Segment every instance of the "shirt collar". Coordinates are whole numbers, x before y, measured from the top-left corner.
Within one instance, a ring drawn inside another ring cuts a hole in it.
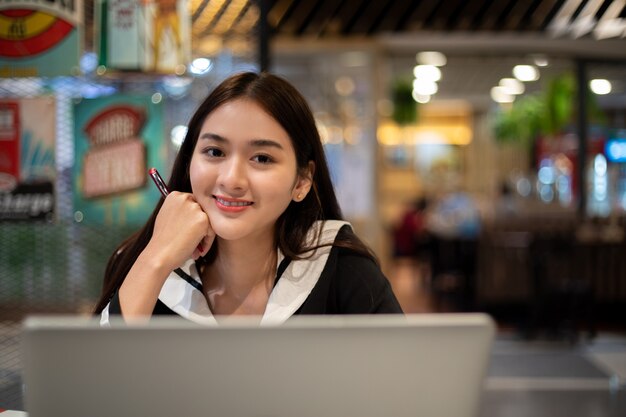
[[[261,319],[261,324],[278,324],[284,322],[300,308],[315,286],[325,266],[334,241],[341,227],[350,223],[342,221],[331,220],[316,222],[307,235],[307,244],[326,245],[304,254],[308,258],[296,260],[292,260],[271,292],[265,311]],[[212,325],[217,323],[202,292],[179,276],[176,272],[172,272],[167,278],[159,295],[159,300],[182,317],[198,323]],[[193,259],[188,259],[180,268],[195,281],[201,282],[199,273]],[[279,249],[277,256],[277,269],[284,257]]]

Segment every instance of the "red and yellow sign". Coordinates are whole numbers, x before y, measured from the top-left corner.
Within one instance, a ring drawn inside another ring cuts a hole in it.
[[[52,48],[64,39],[74,28],[72,24],[60,18],[42,11],[13,9],[0,11],[0,56],[7,57],[24,57],[36,55]]]
[[[78,64],[78,60],[80,41],[79,31],[82,25],[82,0],[12,0],[0,2],[0,77],[69,75]]]

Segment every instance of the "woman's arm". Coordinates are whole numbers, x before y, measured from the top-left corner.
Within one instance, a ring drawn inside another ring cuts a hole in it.
[[[123,317],[129,319],[148,317],[152,314],[161,289],[171,271],[178,267],[191,257],[195,259],[206,254],[212,245],[215,236],[208,217],[190,193],[172,192],[167,196],[157,216],[151,240],[135,261],[119,290],[119,299]],[[204,250],[200,252],[197,248],[199,242]]]

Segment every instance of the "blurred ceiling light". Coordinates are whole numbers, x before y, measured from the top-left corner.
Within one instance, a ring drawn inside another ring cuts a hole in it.
[[[512,95],[507,93],[505,87],[501,86],[496,86],[491,89],[491,98],[495,101],[499,103],[512,103],[515,99],[516,98]]]
[[[457,122],[450,122],[448,123],[422,123],[412,130],[412,138],[411,142],[418,144],[438,144],[465,145],[471,143],[472,139],[472,130],[465,124]]]
[[[203,75],[207,73],[211,70],[213,64],[211,60],[206,58],[195,58],[191,63],[189,69],[192,74],[197,75]]]
[[[431,95],[426,95],[417,93],[415,90],[412,92],[412,96],[415,101],[419,103],[424,104],[429,102],[431,98]]]
[[[523,94],[525,90],[524,84],[517,79],[513,78],[502,78],[499,83],[499,86],[503,87],[505,92],[510,95],[516,95]]]
[[[172,143],[176,148],[180,148],[184,140],[188,130],[187,126],[181,125],[177,125],[172,128],[170,136],[170,139]]]
[[[443,53],[435,51],[424,51],[416,54],[416,61],[420,64],[438,66],[442,66],[446,65],[447,61],[446,57]]]
[[[437,67],[433,65],[418,65],[414,67],[413,72],[414,76],[418,79],[422,79],[430,81],[439,81],[441,78],[441,70]]]
[[[516,65],[513,69],[513,74],[518,80],[526,82],[539,80],[539,73],[536,67],[532,65]]]
[[[534,63],[539,67],[545,67],[549,65],[549,63],[548,58],[542,55],[538,55],[534,57]]]
[[[183,64],[180,64],[176,65],[174,70],[175,74],[179,75],[183,75],[186,73],[187,69],[185,65]]]
[[[606,174],[607,170],[607,161],[603,154],[597,154],[594,158],[594,170],[596,174],[602,176]]]
[[[193,79],[190,77],[179,77],[174,75],[170,75],[163,78],[163,88],[168,95],[172,97],[179,98],[187,94],[190,90]]]
[[[193,81],[193,79],[189,77],[183,77],[172,75],[163,77],[163,84],[168,88],[180,88],[189,86]]]
[[[349,96],[354,92],[355,88],[355,84],[352,78],[347,76],[342,76],[335,81],[335,89],[338,94],[342,96]]]
[[[532,186],[530,182],[527,178],[523,177],[516,182],[516,187],[517,191],[520,195],[524,197],[528,197],[530,194],[532,190]]]
[[[402,143],[402,134],[401,129],[394,123],[388,122],[384,122],[380,124],[377,130],[377,138],[378,142],[382,145],[388,146],[392,146],[397,145]]]
[[[79,62],[81,71],[84,74],[88,74],[92,73],[97,70],[98,64],[98,57],[95,53],[91,52],[85,52],[81,57]]]
[[[611,82],[605,79],[594,79],[590,81],[590,88],[592,92],[598,95],[604,95],[608,94],[612,91],[612,87]]]
[[[413,94],[426,95],[433,95],[437,93],[438,89],[437,83],[433,81],[420,79],[413,80]]]
[[[382,122],[377,129],[377,139],[380,144],[386,146],[392,146],[412,144],[437,144],[466,145],[472,142],[472,129],[464,123],[455,122],[445,123],[421,123],[417,125],[401,127],[392,122]]]

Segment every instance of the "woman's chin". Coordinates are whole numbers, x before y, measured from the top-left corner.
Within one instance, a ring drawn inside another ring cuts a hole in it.
[[[231,241],[239,240],[241,237],[239,234],[230,232],[231,231],[215,231],[216,237],[216,238],[220,240]]]
[[[257,229],[256,228],[252,229],[243,225],[221,225],[212,225],[213,230],[218,239],[232,242],[247,239],[257,239],[266,236],[266,232],[270,237],[274,234],[271,230],[265,232]]]
[[[245,238],[250,234],[250,230],[244,230],[240,227],[227,226],[219,225],[212,225],[213,230],[215,233],[217,238],[223,240],[230,241],[234,241],[239,240]]]

